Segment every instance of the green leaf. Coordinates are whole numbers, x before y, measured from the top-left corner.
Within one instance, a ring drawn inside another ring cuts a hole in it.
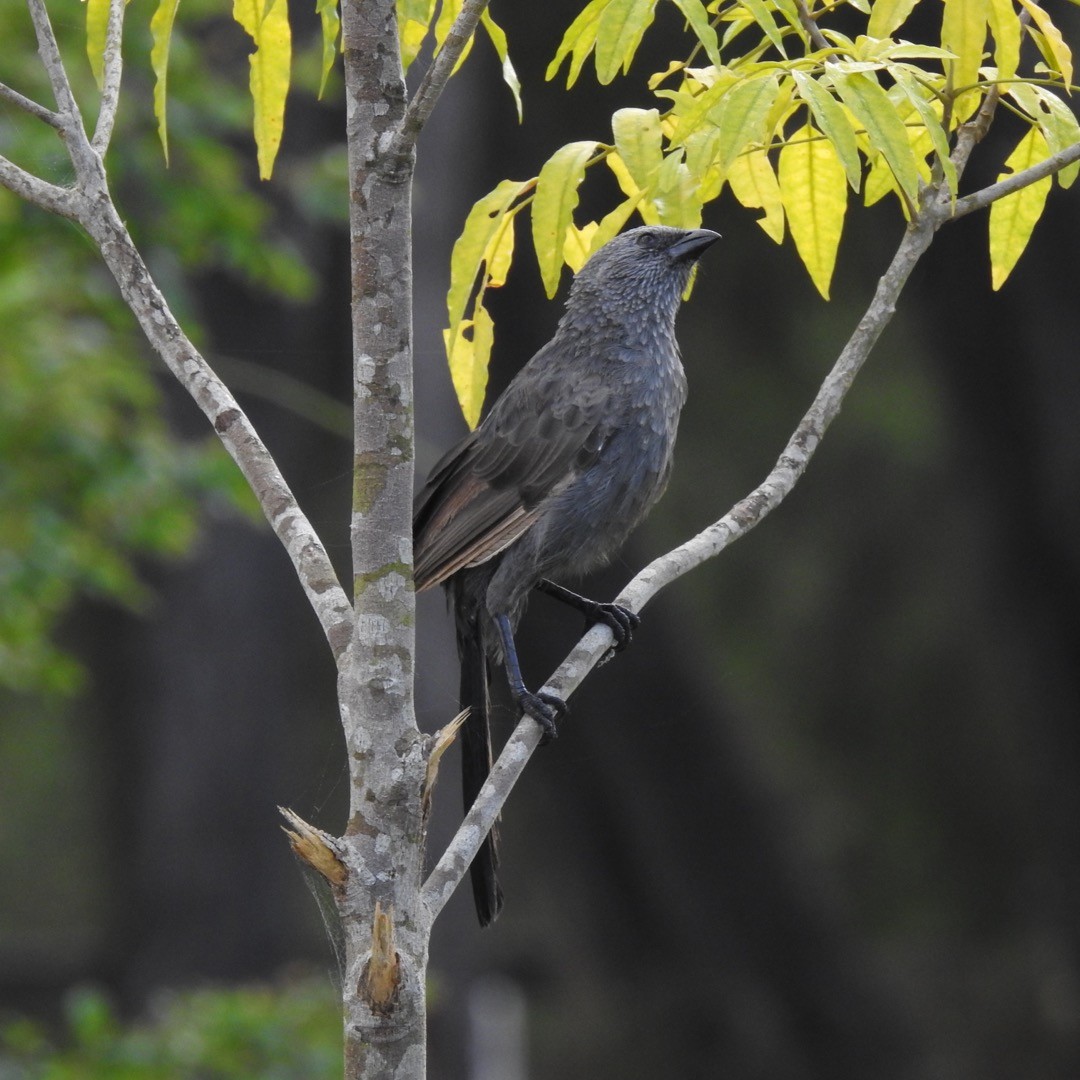
[[[951,63],[952,85],[956,90],[979,82],[979,71],[986,42],[989,0],[944,0],[944,11],[940,45],[956,55],[957,59]]]
[[[738,0],[751,15],[764,32],[769,40],[782,56],[787,56],[784,46],[782,36],[773,18],[770,10],[762,0]]]
[[[807,124],[780,151],[778,178],[784,208],[797,250],[819,292],[827,299],[842,230],[847,200],[847,184],[845,170],[830,140],[821,135],[812,125]]]
[[[420,51],[431,26],[436,11],[436,0],[397,0],[397,13],[401,54],[403,69],[406,73]],[[321,8],[322,0],[318,0]]]
[[[717,164],[725,172],[735,157],[749,145],[764,141],[766,120],[777,94],[778,78],[774,72],[761,77],[752,78],[733,86],[722,98],[708,118],[721,131],[717,154]]]
[[[545,289],[550,298],[557,292],[563,262],[562,253],[566,231],[578,202],[578,189],[584,176],[586,163],[596,150],[596,141],[579,141],[563,146],[545,163],[540,172],[532,208],[532,231],[534,244]]]
[[[595,59],[598,81],[605,85],[611,82],[619,72],[628,70],[645,31],[653,21],[657,0],[610,0],[600,18],[596,34]]]
[[[104,53],[106,42],[110,0],[86,0],[86,32],[87,38],[86,49],[92,73],[99,88],[103,86],[104,70]]]
[[[767,235],[777,243],[782,243],[785,229],[785,217],[779,184],[767,153],[762,149],[755,149],[737,157],[732,163],[727,176],[733,194],[740,203],[749,209],[764,209],[764,216],[757,221]]]
[[[988,13],[989,26],[995,42],[994,58],[998,71],[998,77],[1004,80],[1013,78],[1018,70],[1021,42],[1021,25],[1018,13],[1013,5],[1013,0],[989,0]]]
[[[625,108],[615,112],[612,117],[612,127],[616,149],[636,187],[643,190],[649,187],[663,161],[662,135],[658,110]]]
[[[931,140],[936,156],[942,167],[950,191],[956,194],[958,185],[955,165],[951,159],[948,138],[933,104],[926,96],[928,92],[921,85],[907,70],[897,67],[890,69],[890,73],[918,113]]]
[[[316,9],[321,21],[322,43],[321,74],[318,98],[322,99],[329,76],[336,60],[340,21],[338,10],[338,0],[317,0]]]
[[[490,16],[488,9],[485,9],[481,17],[481,21],[495,49],[501,63],[504,82],[509,88],[514,98],[519,124],[523,118],[523,111],[521,93],[521,85],[515,69],[509,57],[507,39],[505,32]]]
[[[1042,213],[1052,181],[1050,177],[1046,177],[996,201],[991,205],[989,218],[990,250],[993,290],[1000,289],[1019,259],[1027,245],[1035,225]],[[1032,126],[1005,162],[1007,172],[998,176],[999,181],[1040,162],[1050,156],[1050,151],[1039,129]]]
[[[169,50],[174,22],[179,0],[159,0],[158,6],[151,20],[150,27],[153,42],[150,55],[152,69],[155,75],[155,84],[153,92],[153,106],[166,166],[169,160],[167,133],[167,77]]]
[[[709,15],[702,0],[673,0],[703,47],[710,62],[716,67],[720,67],[722,63],[716,31],[711,24]]]
[[[1072,53],[1058,29],[1051,20],[1049,14],[1033,0],[1019,0],[1043,35],[1046,47],[1044,52],[1049,54],[1048,61],[1053,69],[1060,74],[1066,85],[1071,85],[1073,76]]]
[[[809,74],[797,70],[792,73],[801,97],[806,101],[820,130],[831,141],[844,168],[849,184],[853,191],[859,191],[862,170],[855,133],[847,115],[829,91],[823,87]]]
[[[919,182],[918,170],[905,125],[897,115],[895,106],[887,94],[874,79],[862,72],[845,73],[834,69],[837,65],[827,64],[826,69],[841,98],[865,129],[871,147],[883,154],[900,186],[913,203],[917,201]]]
[[[918,0],[875,0],[867,27],[867,34],[872,37],[881,38],[889,38],[897,28],[905,22]]]
[[[291,34],[288,19],[287,0],[234,0],[233,17],[253,39],[257,50],[250,56],[250,88],[254,106],[254,132],[261,180],[270,178],[283,131],[285,101],[289,85],[291,57]]]
[[[595,46],[601,17],[610,0],[592,0],[572,22],[565,33],[553,59],[546,69],[545,78],[550,81],[557,73],[565,57],[570,56],[571,60],[568,71],[567,82],[568,90],[576,82],[585,61]]]
[[[681,149],[666,155],[657,176],[656,193],[653,199],[662,224],[682,228],[698,228],[701,221],[701,200],[695,178],[683,161],[683,153]]]
[[[1070,108],[1050,88],[1014,82],[1007,88],[1007,92],[1027,114],[1037,122],[1052,154],[1057,153],[1080,141],[1080,123]],[[1064,189],[1072,185],[1080,169],[1080,163],[1074,163],[1056,173],[1058,182]]]

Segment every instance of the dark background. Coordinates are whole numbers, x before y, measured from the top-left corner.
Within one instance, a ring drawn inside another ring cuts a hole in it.
[[[465,892],[453,898],[437,928],[432,947],[431,1077],[466,1078],[465,1013],[475,990],[500,975],[525,996],[531,1077],[571,1080],[611,1077],[1063,1079],[1080,1075],[1078,718],[1080,573],[1080,374],[1074,260],[1080,229],[1075,191],[1054,191],[1028,252],[1001,293],[990,292],[984,214],[945,228],[910,282],[895,318],[794,495],[751,536],[664,592],[648,609],[632,651],[595,674],[576,697],[558,744],[537,755],[509,804],[502,827],[506,911],[491,931],[478,931]],[[5,831],[42,838],[32,865],[7,865],[0,919],[0,993],[5,1004],[47,1011],[66,986],[89,979],[110,987],[134,1012],[156,986],[263,979],[300,960],[334,972],[318,913],[276,827],[279,802],[331,831],[342,826],[347,793],[331,660],[286,559],[267,529],[209,514],[196,555],[179,565],[145,567],[158,599],[147,618],[83,604],[64,633],[92,669],[91,690],[74,704],[4,699],[7,760],[64,749],[44,791],[28,787]],[[646,561],[714,520],[765,476],[869,299],[904,227],[895,204],[850,208],[830,305],[818,298],[788,243],[777,248],[726,194],[704,217],[725,239],[709,253],[679,330],[691,390],[670,491],[618,562],[586,590],[608,598]],[[526,178],[564,141],[606,136],[613,107],[652,104],[633,77],[598,90],[588,70],[570,95],[541,77],[575,6],[562,1],[497,9],[525,88],[526,123],[520,129],[485,42],[453,84],[422,139],[415,228],[418,466],[421,473],[464,429],[452,398],[440,340],[450,249],[470,204],[503,177]],[[296,306],[250,291],[222,271],[193,281],[209,352],[279,368],[347,401],[349,376],[347,237],[342,227],[300,228],[283,207],[275,228],[290,230],[323,283],[316,301]],[[279,406],[239,395],[346,576],[349,446]],[[552,332],[560,307],[546,303],[523,229],[512,283],[491,299],[497,325],[495,384],[501,385]],[[456,711],[451,634],[441,595],[420,599],[420,724],[430,732]],[[573,641],[578,621],[541,597],[532,607],[522,644],[527,680],[539,684]],[[340,140],[340,106],[296,98],[287,117],[283,165]],[[967,187],[991,181],[1018,134],[1005,120],[975,156]],[[459,819],[456,779],[443,778],[430,845],[436,856]],[[677,20],[660,19],[634,72],[653,71],[673,54]],[[170,390],[169,411],[179,431],[202,432],[194,407]],[[600,182],[578,218],[604,210]]]

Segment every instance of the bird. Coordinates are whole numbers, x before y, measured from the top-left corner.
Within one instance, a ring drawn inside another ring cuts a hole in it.
[[[556,333],[514,377],[478,426],[434,465],[414,505],[414,579],[417,592],[444,585],[454,614],[460,666],[459,702],[468,712],[462,728],[463,792],[466,812],[477,797],[492,768],[489,685],[492,666],[503,666],[516,708],[539,723],[547,741],[554,737],[566,703],[551,693],[528,691],[523,681],[513,635],[534,588],[580,610],[591,623],[602,622],[611,627],[616,651],[628,645],[640,619],[625,607],[589,600],[552,579],[579,576],[608,562],[661,496],[670,476],[679,416],[688,392],[675,334],[675,316],[697,260],[720,236],[711,230],[646,225],[618,234],[593,253],[574,277]],[[479,924],[488,926],[503,907],[503,894],[497,878],[497,833],[493,827],[469,867]]]

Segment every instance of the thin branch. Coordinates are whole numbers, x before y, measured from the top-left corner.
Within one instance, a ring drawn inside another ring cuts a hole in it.
[[[99,114],[91,143],[94,150],[103,156],[107,149],[111,138],[118,106],[122,72],[122,35],[125,0],[110,0],[110,4],[103,60],[103,81]]]
[[[996,183],[957,200],[948,220],[953,220],[982,209],[999,199],[1058,172],[1067,166],[1080,160],[1080,143],[1075,143],[1033,166],[1011,175]]]
[[[896,300],[920,257],[925,253],[948,210],[948,193],[940,190],[936,198],[911,222],[865,313],[772,470],[764,481],[717,522],[644,568],[622,591],[617,602],[638,611],[663,587],[715,556],[758,524],[787,497],[805,471],[830,422],[837,416],[849,388],[895,311]],[[430,918],[434,919],[458,884],[541,738],[540,727],[525,717],[513,732],[482,790],[454,838],[424,884],[422,898]],[[613,639],[609,628],[596,626],[586,634],[543,688],[565,699],[572,693],[610,646]]]
[[[398,157],[409,152],[415,144],[420,132],[430,116],[468,42],[472,36],[488,4],[488,0],[465,0],[463,5],[440,49],[428,68],[417,90],[410,101],[392,149],[392,154]]]
[[[58,130],[63,130],[63,120],[57,113],[26,97],[0,81],[0,98]]]
[[[77,218],[76,200],[71,190],[45,181],[21,168],[0,155],[0,185],[21,198],[45,210],[73,220]]]
[[[995,83],[988,91],[974,119],[961,125],[958,131],[957,138],[951,157],[955,166],[958,181],[962,175],[972,152],[985,136],[996,112],[1001,96],[1001,87]]]
[[[804,0],[797,0],[797,9],[799,21],[809,38],[810,42],[816,50],[826,50],[832,48],[831,44],[824,36],[816,21],[810,14],[809,10]]]
[[[81,117],[63,64],[58,45],[43,0],[27,0],[38,43],[38,51],[49,78],[60,116],[70,123],[76,122],[81,130],[82,124]]]

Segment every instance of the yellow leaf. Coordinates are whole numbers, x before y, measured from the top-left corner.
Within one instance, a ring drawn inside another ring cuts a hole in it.
[[[1052,182],[1051,177],[1046,177],[996,201],[991,205],[989,217],[990,251],[993,290],[999,289],[1012,271],[1028,243],[1035,225],[1042,213]],[[1032,126],[1005,162],[1008,172],[999,175],[999,180],[1037,164],[1050,156],[1049,147],[1038,128]]]
[[[847,183],[844,167],[830,141],[808,124],[787,143],[780,152],[778,178],[783,205],[797,250],[819,292],[827,299],[842,230],[847,198]]]
[[[592,250],[592,242],[599,229],[599,224],[593,220],[578,228],[572,223],[568,226],[564,248],[564,260],[575,274],[579,271],[586,261]]]
[[[1013,78],[1017,71],[1019,60],[1021,41],[1021,26],[1018,14],[1013,5],[1013,0],[989,0],[988,19],[990,28],[994,41],[994,60],[998,73],[998,78],[1004,80]]]
[[[732,162],[727,178],[736,199],[747,208],[765,210],[764,216],[758,219],[758,223],[770,238],[780,244],[784,238],[785,217],[779,184],[767,153],[761,149],[756,149],[739,156]]]
[[[550,298],[557,291],[563,262],[563,245],[567,227],[570,223],[579,198],[578,189],[583,179],[586,163],[596,150],[595,141],[578,141],[564,146],[555,152],[541,168],[531,212],[533,240],[546,292]]]
[[[904,23],[916,4],[917,0],[875,0],[867,27],[867,35],[874,38],[884,39],[890,37],[897,28]]]
[[[474,318],[462,321],[454,334],[447,328],[443,333],[453,385],[466,422],[471,431],[478,423],[486,391],[490,357],[493,344],[494,324],[487,310],[478,302],[474,311]]]
[[[86,31],[87,39],[86,48],[91,70],[99,88],[103,85],[104,72],[103,67],[110,4],[110,0],[86,0]]]
[[[515,214],[504,214],[500,219],[496,229],[484,250],[483,259],[486,267],[487,287],[499,288],[505,284],[513,257],[515,237],[514,226]]]
[[[567,88],[572,87],[579,75],[585,61],[595,46],[600,20],[610,0],[591,0],[571,24],[565,33],[553,59],[546,70],[545,78],[550,81],[557,73],[565,56],[571,56],[567,79]]]
[[[285,101],[289,85],[291,57],[291,38],[286,0],[234,0],[233,17],[253,39],[257,50],[250,56],[250,88],[254,105],[254,132],[261,180],[270,178],[283,131]]]
[[[598,81],[605,85],[611,82],[620,71],[627,71],[645,31],[653,20],[657,0],[610,0],[600,18],[596,32],[595,61]]]
[[[612,128],[617,152],[635,186],[641,190],[649,187],[662,163],[662,137],[658,109],[647,110],[630,108],[616,110],[612,117]],[[625,194],[634,194],[623,187]]]
[[[1072,55],[1060,32],[1051,20],[1047,12],[1032,0],[1019,0],[1023,7],[1027,10],[1035,24],[1044,36],[1046,48],[1049,53],[1053,68],[1059,73],[1067,86],[1072,84],[1073,70]]]
[[[979,71],[986,42],[989,11],[989,0],[945,0],[941,36],[941,46],[958,56],[956,60],[948,63],[948,67],[952,74],[952,87],[956,90],[979,82]],[[959,99],[968,103],[977,102],[978,94],[963,94]]]
[[[700,226],[702,206],[697,184],[689,169],[682,160],[682,151],[678,150],[667,155],[657,175],[656,192],[653,200],[662,224],[680,228],[696,228]]]
[[[407,71],[418,54],[429,31],[436,7],[436,0],[397,0],[397,14],[402,64],[403,70]]]
[[[166,165],[169,160],[167,136],[167,74],[169,50],[172,31],[179,0],[161,0],[151,20],[150,26],[152,38],[151,65],[155,75],[155,84],[153,92],[153,106]]]

